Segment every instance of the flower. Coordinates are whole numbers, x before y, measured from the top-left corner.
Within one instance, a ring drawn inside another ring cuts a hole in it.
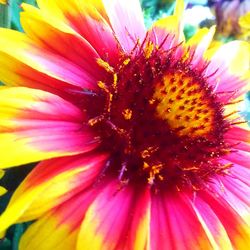
[[[184,42],[182,17],[184,6],[183,0],[177,0],[174,15],[157,21],[146,31],[139,2],[134,0],[67,0],[38,0],[39,9],[26,4],[22,5],[21,21],[25,33],[4,29],[0,29],[0,79],[7,85],[0,88],[0,100],[1,124],[0,131],[1,169],[40,161],[17,189],[0,219],[0,231],[4,231],[14,223],[36,220],[21,237],[19,249],[82,249],[101,250],[124,249],[248,249],[250,245],[249,217],[250,177],[250,129],[238,112],[242,98],[249,89],[247,82],[249,74],[249,46],[246,42],[234,41],[223,45],[214,51],[208,49],[216,28],[202,29],[188,42]]]
[[[225,37],[229,37],[232,36],[237,38],[241,37],[242,30],[241,29],[240,25],[238,24],[240,17],[244,15],[249,11],[250,11],[250,6],[249,1],[241,0],[217,0],[213,1],[209,1],[211,5],[214,5],[217,25],[217,31],[218,35],[221,35]]]

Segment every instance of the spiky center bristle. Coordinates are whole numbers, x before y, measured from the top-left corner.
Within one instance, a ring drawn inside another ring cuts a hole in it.
[[[146,46],[135,53],[122,56],[119,65],[112,67],[106,62],[100,59],[98,61],[99,66],[106,71],[106,78],[99,81],[98,85],[103,99],[95,104],[102,108],[95,116],[91,115],[88,123],[102,139],[100,150],[110,152],[110,158],[106,172],[116,176],[123,182],[141,181],[156,186],[162,185],[170,188],[174,187],[180,189],[187,186],[196,189],[200,188],[215,175],[224,174],[230,166],[221,164],[218,160],[221,156],[230,152],[230,146],[223,141],[224,134],[229,126],[223,117],[222,107],[212,89],[208,84],[202,69],[195,71],[191,66],[192,61],[185,56],[178,56],[180,46],[167,51],[160,48],[155,48],[149,41]]]

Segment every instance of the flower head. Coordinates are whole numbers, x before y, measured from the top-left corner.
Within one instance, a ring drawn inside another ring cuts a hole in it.
[[[1,120],[0,149],[3,154],[0,165],[3,169],[36,161],[40,162],[17,189],[6,210],[0,218],[0,230],[4,232],[12,223],[36,220],[23,235],[20,244],[20,249],[179,249],[246,249],[250,246],[249,221],[250,185],[249,181],[250,133],[245,121],[238,112],[242,98],[249,89],[247,82],[249,63],[249,44],[235,40],[215,50],[208,49],[216,28],[201,30],[186,43],[184,39],[181,17],[185,6],[182,0],[177,1],[174,15],[158,21],[146,32],[139,2],[134,0],[93,0],[83,1],[77,0],[61,1],[38,0],[39,9],[23,4],[21,19],[25,34],[5,29],[0,29],[0,80],[7,84],[0,89],[0,104]]]

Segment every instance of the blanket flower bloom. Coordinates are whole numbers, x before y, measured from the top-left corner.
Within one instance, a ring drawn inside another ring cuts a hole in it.
[[[25,33],[4,29],[0,29],[0,80],[7,85],[0,87],[0,146],[1,156],[0,165],[3,169],[33,162],[40,162],[31,172],[17,189],[0,218],[0,231],[4,232],[11,224],[35,220],[20,239],[20,250],[48,249],[109,250],[131,249],[136,250],[151,249],[178,250],[193,249],[250,249],[250,129],[238,112],[241,101],[248,90],[249,46],[246,42],[234,41],[212,50],[209,46],[216,28],[202,29],[186,43],[182,31],[183,25],[181,17],[184,9],[184,1],[177,0],[174,15],[156,21],[149,30],[145,29],[141,8],[138,0],[53,0],[37,0],[39,9],[26,4],[22,5],[21,21]]]

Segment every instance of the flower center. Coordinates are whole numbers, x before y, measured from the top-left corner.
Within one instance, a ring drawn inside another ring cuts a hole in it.
[[[203,70],[193,70],[190,66],[192,61],[184,56],[178,56],[180,47],[167,51],[160,48],[156,48],[149,42],[143,49],[129,55],[122,56],[119,64],[114,68],[104,61],[98,59],[98,63],[106,72],[106,78],[98,83],[103,100],[96,104],[104,108],[97,115],[89,119],[89,124],[102,139],[100,150],[109,151],[111,156],[107,166],[107,172],[118,177],[122,182],[135,181],[143,181],[155,186],[164,185],[169,188],[174,187],[180,189],[187,186],[193,189],[199,189],[216,174],[223,174],[230,166],[219,163],[219,157],[230,152],[230,147],[223,141],[224,134],[229,126],[223,118],[222,107],[212,89],[207,83],[207,79],[203,75]]]

